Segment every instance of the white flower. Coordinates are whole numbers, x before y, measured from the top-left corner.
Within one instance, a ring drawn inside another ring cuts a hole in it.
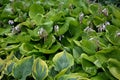
[[[89,40],[94,40],[94,38],[90,38]]]
[[[48,34],[46,30],[42,27],[41,27],[38,32],[38,36],[39,34],[40,38],[44,38],[47,37]]]
[[[117,36],[120,36],[120,32],[119,33],[118,31]]]
[[[64,38],[64,35],[60,35],[62,36],[59,36],[59,41],[63,40],[61,39]]]
[[[12,28],[12,33],[15,34],[20,32],[21,30],[21,28],[18,24],[17,26]]]
[[[54,26],[54,31],[57,32],[59,31],[59,26],[57,25]]]
[[[83,17],[84,17],[84,13],[80,13],[79,18],[80,23],[82,23]]]
[[[96,27],[98,27],[98,31],[101,32],[105,30],[106,29],[106,25],[105,24],[101,24]]]
[[[10,20],[9,19],[8,24],[13,25],[14,23],[14,21],[13,20]]]
[[[9,0],[10,2],[14,2],[14,0]]]
[[[101,32],[105,30],[107,25],[111,25],[110,24],[107,20],[106,22],[97,26],[99,32]]]
[[[111,24],[109,23],[111,22],[106,21],[108,22],[105,22],[105,24],[106,26]]]
[[[93,29],[88,26],[88,27],[85,28],[84,31],[85,32],[93,31]]]
[[[108,12],[107,8],[106,8],[102,10],[102,13],[106,16],[108,16]]]

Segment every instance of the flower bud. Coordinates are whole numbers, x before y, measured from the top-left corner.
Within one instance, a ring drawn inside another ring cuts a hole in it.
[[[21,28],[18,24],[17,26],[12,28],[12,33],[15,34],[20,32],[21,30]]]
[[[119,33],[118,31],[117,36],[120,36],[120,32]]]
[[[105,22],[106,27],[108,25],[110,25],[110,22]]]
[[[84,31],[85,32],[93,31],[93,29],[88,26],[88,27],[85,28]]]
[[[97,26],[98,28],[98,32],[101,32],[105,30],[106,29],[106,25],[105,24],[101,24]]]
[[[13,20],[10,20],[9,19],[8,24],[13,25],[14,23],[14,21]]]
[[[40,37],[40,38],[44,38],[47,37],[48,34],[46,30],[42,27],[42,28],[39,29],[38,34]]]
[[[83,17],[84,17],[84,13],[80,13],[79,18],[80,23],[82,23]]]
[[[108,12],[107,8],[106,8],[102,10],[102,13],[106,16],[108,16]]]
[[[59,31],[59,26],[57,25],[54,26],[54,31],[57,32]]]

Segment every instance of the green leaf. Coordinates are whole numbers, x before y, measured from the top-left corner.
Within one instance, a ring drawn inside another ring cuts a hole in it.
[[[39,49],[39,52],[41,52],[45,54],[50,54],[54,53],[58,50],[60,49],[61,45],[60,43],[55,44],[57,45],[52,45],[50,48],[50,49],[39,48],[35,46],[36,49]]]
[[[35,30],[27,29],[27,30],[30,35],[32,40],[35,41],[39,41],[40,40],[40,36],[39,36],[38,32],[40,28],[40,26],[39,26],[34,29]]]
[[[100,72],[95,76],[91,77],[90,80],[108,80],[110,79],[106,76],[105,72]]]
[[[40,26],[43,27],[48,33],[52,32],[53,28],[53,21],[49,21],[44,23]]]
[[[0,57],[0,73],[2,71],[5,65],[4,59],[3,61]]]
[[[65,74],[68,70],[68,68],[66,68],[62,70],[55,76],[55,80],[56,78],[58,80],[62,75],[66,75]]]
[[[0,26],[0,35],[2,35],[6,34],[10,32],[10,26],[6,28],[1,28]]]
[[[120,19],[120,9],[114,6],[110,6],[110,7],[112,10],[112,14],[118,19]]]
[[[25,26],[29,28],[33,28],[35,24],[33,20],[30,20],[30,18],[26,18],[28,19],[24,22],[22,22],[18,25],[23,26]]]
[[[120,61],[119,61],[116,59],[110,58],[108,61],[108,68],[111,73],[115,78],[120,79]]]
[[[62,25],[64,26],[61,26],[57,33],[58,36],[65,34],[68,30],[69,28],[69,22],[66,22]]]
[[[31,19],[35,20],[35,22],[38,26],[39,25],[41,24],[42,17],[43,19],[43,14],[45,13],[44,8],[39,4],[36,3],[32,4],[29,11],[29,15]]]
[[[13,72],[12,71],[15,61],[14,63],[11,59],[10,61],[8,61],[4,70],[4,74],[9,75]]]
[[[11,51],[16,49],[20,46],[18,45],[9,45],[11,46],[7,46],[7,47],[3,49],[6,51]]]
[[[112,18],[112,23],[116,26],[120,28],[120,19]]]
[[[56,40],[54,36],[53,35],[49,35],[45,41],[44,46],[43,44],[43,48],[49,49]]]
[[[61,52],[56,54],[53,58],[54,66],[56,71],[60,71],[64,69],[69,68],[74,65],[74,60],[72,56],[72,55],[65,51],[63,51]]]
[[[98,60],[101,64],[102,65],[106,63],[110,58],[116,59],[120,61],[120,57],[119,59],[120,53],[119,54],[120,50],[120,49],[114,46],[115,47],[112,47],[106,48],[102,50],[97,52],[95,56],[96,56]]]
[[[20,49],[20,53],[24,55],[28,55],[28,53],[34,49],[33,45],[29,43],[22,43],[22,45],[18,48]]]
[[[113,44],[116,45],[120,45],[120,35],[119,37],[120,29],[118,27],[111,25],[110,25],[106,27],[106,35],[107,39]]]
[[[31,38],[30,35],[26,34],[25,32],[21,32],[18,36],[17,34],[17,40],[23,43],[28,42],[29,42]]]
[[[44,14],[45,13],[44,8],[39,4],[35,3],[31,5],[29,13],[30,18],[33,18],[34,19],[36,15],[40,14]]]
[[[85,59],[93,63],[94,65],[94,63],[97,59],[95,55],[92,55],[88,56],[87,54],[83,53],[82,53],[80,57]]]
[[[52,9],[54,10],[50,10],[45,16],[46,16],[48,20],[55,22],[60,20],[63,15],[64,17],[65,13],[64,11],[60,11],[56,10]]]
[[[90,4],[89,8],[91,9],[89,9],[90,13],[94,15],[99,14],[99,7],[101,7],[97,4]]]
[[[82,60],[81,62],[83,70],[91,75],[96,75],[97,71],[97,67],[91,62],[84,58],[85,55],[83,54],[82,56],[81,54]]]
[[[75,46],[73,49],[73,57],[77,59],[77,58],[81,57],[80,56],[83,52],[83,50],[79,47]]]
[[[19,43],[19,40],[17,39],[17,35],[11,35],[4,39],[4,41],[8,44]]]
[[[68,17],[67,19],[69,23],[69,30],[68,30],[70,34],[68,35],[70,35],[72,39],[76,39],[81,36],[82,32],[81,26],[82,27],[76,19],[71,17]]]
[[[46,61],[41,60],[43,59],[38,58],[36,59],[35,59],[32,70],[32,76],[33,76],[35,80],[44,80],[48,75],[48,67],[46,63],[44,62]]]
[[[32,71],[33,59],[33,58],[31,55],[30,57],[26,57],[22,59],[15,63],[14,67],[13,65],[12,75],[13,75],[15,79],[24,80],[26,80],[26,77],[30,75]]]
[[[88,54],[93,55],[91,54],[95,54],[97,47],[97,46],[93,41],[89,40],[83,40],[80,42],[81,46],[81,47],[83,50],[84,51]]]
[[[17,12],[17,8],[18,9],[24,10],[24,6],[22,1],[15,1],[12,5]]]
[[[60,77],[58,80],[91,80],[87,78],[89,76],[85,73],[69,73],[71,74],[66,74]]]
[[[100,16],[94,16],[93,22],[96,26],[105,22],[105,18]]]
[[[13,13],[12,9],[14,9],[9,5],[11,4],[7,4],[3,10],[1,16],[3,18],[13,18],[14,16],[13,17]]]
[[[87,1],[86,0],[83,0],[79,1],[80,8],[81,7],[82,7],[82,11],[86,14],[89,14],[89,9],[88,5],[89,5]]]

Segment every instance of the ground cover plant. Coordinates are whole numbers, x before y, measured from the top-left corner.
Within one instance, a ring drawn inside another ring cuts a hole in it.
[[[113,5],[102,5],[98,3],[91,3],[90,1],[82,0],[0,0],[0,80],[120,80],[120,8]]]

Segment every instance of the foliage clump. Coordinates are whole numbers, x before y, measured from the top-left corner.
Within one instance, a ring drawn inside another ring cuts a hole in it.
[[[0,0],[0,79],[3,80],[119,80],[120,78],[120,20],[120,8],[112,5],[102,5],[99,3],[91,3],[90,1],[82,0]]]

